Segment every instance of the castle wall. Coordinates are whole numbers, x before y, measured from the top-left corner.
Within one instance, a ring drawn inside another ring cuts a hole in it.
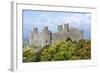
[[[57,41],[61,41],[65,39],[65,37],[63,33],[53,33],[52,36],[52,43],[56,43]]]
[[[68,35],[69,35],[69,38],[70,36],[72,40],[78,40],[83,39],[83,32],[80,31],[80,30],[73,28],[68,31],[70,31]]]
[[[45,27],[43,31],[39,33],[37,33],[37,29],[36,28],[34,33],[34,31],[30,33],[29,42],[30,45],[34,45],[33,44],[37,46],[42,46],[42,47],[46,45],[50,45],[58,41],[61,41],[67,38],[68,37],[69,37],[73,40],[79,40],[83,38],[83,32],[82,32],[79,30],[74,28],[70,28],[69,30],[69,25],[66,26],[66,24],[63,30],[61,25],[60,27],[59,25],[59,30],[58,28],[59,32],[53,33],[49,31],[48,32],[48,27]]]

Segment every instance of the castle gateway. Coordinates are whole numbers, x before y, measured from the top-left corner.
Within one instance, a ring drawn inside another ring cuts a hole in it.
[[[58,25],[58,31],[59,32],[53,33],[50,31],[49,31],[47,26],[45,26],[42,32],[38,33],[38,29],[36,28],[32,28],[34,29],[30,32],[29,39],[29,45],[32,46],[30,45],[41,46],[42,47],[46,45],[50,45],[58,41],[64,40],[66,37],[69,37],[73,40],[78,40],[83,39],[83,31],[80,30],[75,28],[69,28],[69,24],[66,24],[62,25]]]

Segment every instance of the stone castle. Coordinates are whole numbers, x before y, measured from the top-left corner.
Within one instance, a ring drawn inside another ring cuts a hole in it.
[[[41,46],[42,47],[46,45],[50,45],[58,41],[64,40],[66,37],[69,37],[73,40],[79,40],[83,38],[83,31],[80,30],[75,28],[69,28],[69,24],[66,24],[62,25],[58,25],[58,32],[54,33],[53,33],[50,31],[49,31],[47,26],[45,26],[43,30],[41,31],[43,32],[38,32],[38,29],[36,28],[32,28],[34,29],[30,32],[29,39],[29,45],[32,46],[30,45]]]

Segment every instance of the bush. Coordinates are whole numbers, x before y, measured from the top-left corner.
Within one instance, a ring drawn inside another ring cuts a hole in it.
[[[87,59],[91,59],[91,40],[80,39],[79,41],[74,41],[76,40],[72,41],[73,40],[69,37],[68,36],[65,40],[61,41],[59,41],[51,45],[47,45],[41,48],[41,50],[36,53],[35,54],[34,49],[32,53],[31,51],[32,50],[30,50],[23,52],[23,62],[32,62],[47,61],[56,61],[71,60],[78,60]]]
[[[36,61],[36,56],[35,52],[31,52],[31,49],[28,50],[24,52],[23,53],[23,62],[32,62]]]
[[[90,59],[91,55],[91,52],[90,54],[91,51],[90,52],[91,47],[90,41],[87,42],[86,40],[82,39],[77,42],[78,41],[72,41],[69,37],[65,40],[67,41],[59,41],[56,43],[50,46],[48,46],[50,47],[42,51],[40,57],[42,62],[43,61],[50,61],[54,60],[52,61],[66,60],[70,60],[85,59]]]

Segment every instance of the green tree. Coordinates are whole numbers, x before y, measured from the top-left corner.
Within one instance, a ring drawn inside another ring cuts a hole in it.
[[[69,60],[70,58],[73,54],[75,50],[75,49],[72,42],[69,40],[70,41],[65,42],[67,41],[58,42],[55,44],[54,44],[47,49],[44,50],[41,54],[41,59],[42,61],[46,61],[57,60],[55,61],[60,60]]]
[[[38,62],[39,61],[59,61],[63,60],[61,61],[66,60],[75,60],[90,59],[91,57],[91,40],[80,39],[79,41],[74,40],[73,42],[72,39],[68,37],[66,39],[61,41],[57,41],[57,42],[51,45],[47,45],[41,48],[41,50],[36,53],[34,52],[31,53],[30,51],[24,52],[23,56],[24,56],[25,59],[24,60],[25,62],[34,61]]]
[[[67,37],[66,39],[66,43],[67,41],[71,41],[72,43],[72,39],[69,37]]]
[[[30,48],[29,50],[28,50],[24,52],[23,53],[23,62],[32,62],[36,61],[36,55],[34,51],[32,52]]]

